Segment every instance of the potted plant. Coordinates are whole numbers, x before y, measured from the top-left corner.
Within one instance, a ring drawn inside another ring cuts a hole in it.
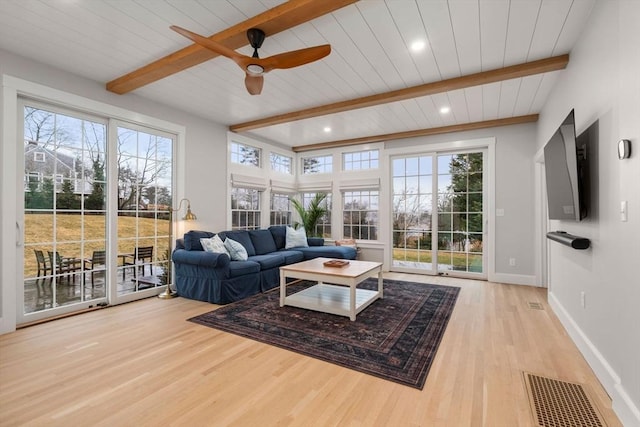
[[[315,197],[310,201],[309,205],[306,209],[300,201],[293,199],[291,201],[302,222],[294,222],[294,228],[298,228],[301,224],[303,226],[308,237],[320,237],[316,230],[316,226],[319,221],[328,211],[325,202],[327,195],[323,193],[316,193]]]

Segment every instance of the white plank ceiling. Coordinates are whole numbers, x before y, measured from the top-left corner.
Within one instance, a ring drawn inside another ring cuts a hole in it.
[[[322,60],[295,69],[274,71],[266,75],[262,95],[250,96],[244,86],[244,72],[227,58],[219,57],[134,91],[139,96],[175,107],[224,125],[241,123],[274,115],[375,94],[568,53],[576,42],[596,0],[363,0],[344,8],[268,38],[260,51],[261,57],[325,43],[332,44],[332,53]],[[99,82],[103,84],[190,44],[188,40],[170,30],[169,25],[177,25],[208,36],[283,3],[276,0],[0,0],[0,48]],[[548,73],[262,128],[251,131],[254,136],[293,146],[525,115],[539,112],[560,71]],[[425,41],[426,49],[415,53],[408,47],[416,40]],[[250,46],[239,49],[242,54],[251,54]],[[443,106],[451,107],[448,114],[439,113]]]

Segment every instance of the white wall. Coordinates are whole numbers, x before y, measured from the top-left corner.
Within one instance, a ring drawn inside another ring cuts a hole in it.
[[[189,198],[194,212],[198,215],[198,222],[188,226],[206,229],[223,229],[225,222],[225,214],[219,210],[220,201],[226,200],[226,185],[216,185],[221,182],[226,182],[226,157],[219,154],[226,152],[227,128],[208,120],[153,102],[148,101],[134,94],[118,95],[105,91],[103,83],[91,81],[33,61],[0,50],[0,76],[9,76],[130,111],[133,116],[144,115],[182,126],[186,129],[184,146],[178,148],[176,155],[183,154],[184,158],[176,158],[178,169],[177,196]],[[2,175],[0,183],[0,227],[2,239],[0,241],[0,333],[13,330],[15,326],[16,247],[15,243],[16,227],[15,201],[18,187],[16,180],[18,165],[8,159],[16,159],[18,143],[16,133],[17,120],[15,111],[10,111],[5,106],[15,104],[15,94],[6,97],[8,91],[3,86],[2,137],[0,144]]]
[[[571,53],[568,67],[560,76],[540,116],[537,146],[542,147],[569,111],[574,107],[578,134],[597,121],[597,149],[590,154],[597,165],[592,178],[593,190],[592,216],[582,222],[551,221],[550,230],[562,230],[591,239],[591,249],[580,252],[552,242],[549,246],[549,298],[555,311],[613,399],[614,409],[625,425],[640,426],[640,308],[640,274],[638,269],[640,253],[640,68],[640,2],[627,0],[598,1],[578,43]],[[619,161],[616,152],[617,142],[620,138],[631,139],[633,145],[632,158]],[[619,207],[622,200],[628,201],[628,222],[620,222]],[[585,292],[586,306],[581,305],[581,292]]]

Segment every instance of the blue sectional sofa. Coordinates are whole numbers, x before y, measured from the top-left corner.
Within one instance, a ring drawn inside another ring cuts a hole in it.
[[[248,261],[232,261],[228,254],[205,252],[200,242],[200,238],[212,238],[216,233],[204,231],[188,231],[182,239],[178,239],[172,257],[174,265],[175,283],[179,296],[219,304],[226,304],[279,286],[279,267],[318,257],[345,259],[356,259],[356,252],[354,248],[342,246],[324,246],[324,238],[307,238],[309,246],[285,249],[286,237],[286,226],[272,226],[268,229],[254,230],[238,230],[219,232],[219,237],[224,241],[227,237],[240,243],[247,251]]]

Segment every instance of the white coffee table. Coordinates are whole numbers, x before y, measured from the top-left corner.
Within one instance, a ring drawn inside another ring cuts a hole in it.
[[[377,262],[349,260],[349,265],[342,267],[327,267],[323,265],[330,258],[317,258],[311,260],[280,267],[280,307],[286,305],[349,317],[351,321],[355,321],[358,314],[376,300],[383,297],[383,287],[382,264]],[[309,280],[317,282],[317,284],[291,295],[286,295],[287,278]],[[378,290],[357,289],[357,285],[370,277],[377,276],[378,280]]]

